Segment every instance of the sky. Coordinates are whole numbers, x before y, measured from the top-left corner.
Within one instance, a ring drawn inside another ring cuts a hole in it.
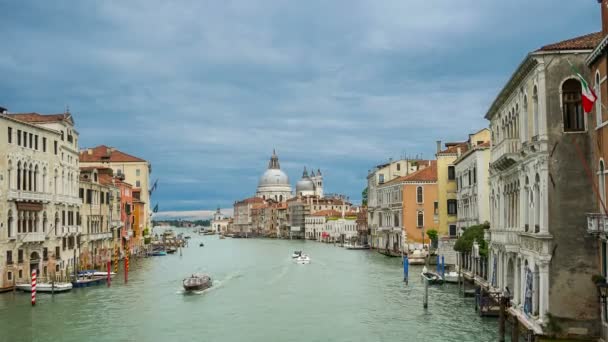
[[[252,196],[274,148],[294,188],[304,166],[323,171],[326,192],[346,194],[354,203],[360,201],[368,170],[390,158],[413,157],[434,158],[436,141],[463,141],[469,133],[488,126],[483,117],[496,95],[527,53],[547,44],[601,30],[600,9],[596,0],[499,0],[292,1],[270,0],[172,1],[150,0],[110,1],[0,1],[2,46],[0,52],[0,105],[12,112],[61,113],[68,105],[80,134],[80,148],[105,144],[151,161],[153,179],[160,179],[152,201],[169,217],[179,216],[179,211],[188,211],[188,217],[205,216],[216,207],[231,208],[234,201]]]

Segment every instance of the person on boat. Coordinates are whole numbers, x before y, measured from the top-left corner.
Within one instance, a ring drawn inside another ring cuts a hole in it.
[[[428,271],[427,267],[425,266],[427,265],[423,266],[423,270],[422,271],[423,273],[427,273]]]

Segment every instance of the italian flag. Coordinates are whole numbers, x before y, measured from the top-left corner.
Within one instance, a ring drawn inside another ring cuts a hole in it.
[[[595,94],[591,88],[589,88],[588,84],[584,78],[580,73],[576,72],[575,72],[582,86],[582,102],[583,108],[585,113],[588,113],[592,111],[594,104],[597,99],[596,95]]]

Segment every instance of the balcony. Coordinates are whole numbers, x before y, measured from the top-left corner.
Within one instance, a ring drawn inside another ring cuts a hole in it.
[[[506,170],[519,161],[521,157],[519,153],[521,148],[521,144],[519,139],[505,139],[499,143],[492,148],[491,155],[491,166],[496,169],[500,171]]]
[[[69,205],[80,205],[82,204],[82,200],[78,197],[71,196],[67,195],[62,195],[59,194],[55,195],[55,201],[61,203]]]
[[[107,239],[111,239],[112,237],[112,233],[110,232],[104,232],[100,233],[95,233],[89,234],[87,235],[87,239],[90,241],[100,240]]]
[[[111,226],[114,228],[119,228],[123,226],[123,222],[119,220],[112,220],[111,222]]]
[[[52,197],[51,193],[46,193],[30,191],[18,190],[10,190],[8,193],[8,200],[20,201],[27,202],[36,202],[47,203],[51,201]]]
[[[601,234],[599,233],[605,234],[608,230],[608,216],[604,214],[593,213],[589,213],[587,216],[587,224],[588,222],[587,229],[588,233],[593,234]]]
[[[45,241],[45,234],[40,232],[32,232],[30,233],[25,233],[19,234],[19,240],[23,243],[41,243]]]

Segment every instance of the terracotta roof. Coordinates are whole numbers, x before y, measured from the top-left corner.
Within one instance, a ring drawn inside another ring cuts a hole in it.
[[[437,162],[432,160],[431,166],[425,168],[417,171],[409,175],[397,178],[395,181],[402,182],[430,182],[437,181]]]
[[[536,51],[551,51],[574,50],[581,50],[594,49],[601,41],[603,37],[602,32],[596,32],[566,40],[546,45]]]
[[[262,203],[265,201],[261,198],[257,197],[252,197],[239,201],[238,201],[234,204],[241,204],[258,203]]]
[[[479,147],[481,148],[485,147],[489,147],[491,146],[491,142],[490,141],[486,141],[486,142],[481,143],[483,144],[479,144],[475,147]]]
[[[113,182],[113,178],[111,175],[107,174],[99,174],[98,179],[99,183],[105,185],[114,185]]]
[[[446,144],[447,148],[446,149],[439,152],[440,154],[444,154],[457,153],[459,147],[462,154],[468,150],[468,144],[465,142],[463,142],[461,143]]]
[[[114,148],[103,145],[101,145],[93,148],[80,151],[79,158],[80,162],[146,162],[146,160],[133,156],[118,150]],[[91,152],[89,155],[89,150]]]
[[[70,113],[54,114],[41,114],[33,112],[31,113],[19,113],[3,114],[9,117],[21,121],[31,123],[40,123],[57,122],[67,120],[73,124],[73,120]]]

